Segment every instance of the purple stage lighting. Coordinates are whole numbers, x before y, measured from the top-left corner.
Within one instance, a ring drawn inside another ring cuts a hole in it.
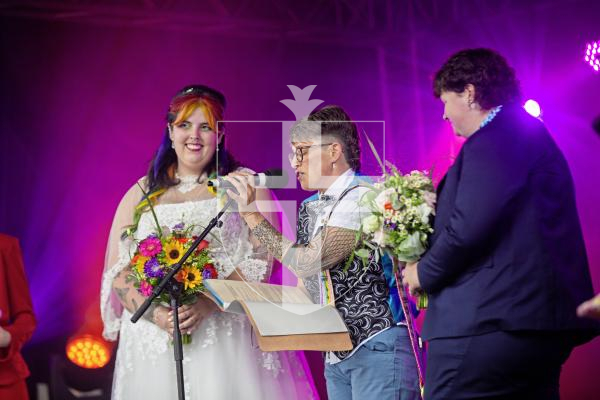
[[[531,115],[536,118],[538,118],[541,114],[541,110],[540,106],[535,100],[531,99],[530,99],[526,101],[524,105],[524,109]]]
[[[600,41],[595,41],[597,42],[587,43],[585,56],[584,59],[597,73],[600,69]]]

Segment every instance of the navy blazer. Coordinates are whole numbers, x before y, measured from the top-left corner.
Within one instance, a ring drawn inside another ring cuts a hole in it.
[[[580,341],[589,340],[598,330],[597,322],[578,318],[575,311],[578,304],[593,296],[593,292],[586,253],[575,202],[574,186],[566,160],[543,124],[520,108],[505,106],[491,122],[468,138],[454,163],[439,186],[434,229],[430,249],[419,262],[418,275],[422,287],[429,295],[429,304],[423,327],[423,336],[427,339],[473,335],[500,330],[579,330],[583,334]]]

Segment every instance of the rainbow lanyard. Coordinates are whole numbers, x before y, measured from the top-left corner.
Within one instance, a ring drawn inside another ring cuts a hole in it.
[[[320,273],[320,277],[319,281],[320,285],[320,299],[321,305],[334,304],[335,300],[334,295],[330,272],[329,270],[325,270]]]

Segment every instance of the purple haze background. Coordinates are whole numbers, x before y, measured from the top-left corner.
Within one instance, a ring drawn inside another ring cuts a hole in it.
[[[249,25],[222,26],[213,31],[132,23],[30,15],[0,10],[0,231],[20,237],[39,326],[29,346],[64,340],[79,329],[99,330],[98,296],[106,242],[114,210],[125,191],[144,171],[162,136],[165,110],[171,95],[188,83],[203,83],[222,90],[228,98],[227,120],[290,121],[295,117],[279,100],[294,98],[286,85],[317,85],[311,97],[344,106],[356,120],[384,120],[386,130],[385,157],[404,170],[434,168],[437,180],[443,175],[461,144],[441,118],[442,104],[431,95],[431,76],[450,54],[462,48],[484,46],[499,50],[517,70],[526,97],[536,99],[544,110],[543,119],[568,159],[575,182],[578,203],[595,290],[600,292],[600,188],[600,138],[591,128],[591,120],[600,113],[600,76],[582,61],[585,42],[600,39],[600,3],[591,0],[518,3],[509,1],[490,11],[476,1],[448,2],[446,11],[434,7],[435,2],[423,2],[423,7],[433,7],[429,15],[408,1],[390,17],[380,16],[355,33],[352,24],[310,27],[286,27],[265,33]],[[282,146],[281,124],[231,124],[227,139],[230,150],[248,166],[258,171],[278,165]],[[575,350],[562,371],[561,390],[565,399],[592,399],[600,388],[597,373],[600,345],[599,338]],[[319,354],[308,356],[320,393],[324,393]],[[281,199],[298,200],[308,196],[297,189],[278,192]],[[367,146],[363,146],[367,172],[376,170]],[[405,23],[389,23],[391,17]]]

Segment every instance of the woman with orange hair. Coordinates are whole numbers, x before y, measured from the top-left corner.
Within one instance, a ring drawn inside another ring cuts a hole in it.
[[[130,322],[131,314],[146,300],[135,288],[129,278],[131,271],[130,262],[137,242],[157,232],[152,213],[136,211],[145,193],[152,199],[154,213],[160,225],[172,228],[182,223],[197,236],[219,210],[217,199],[208,191],[208,178],[243,170],[225,148],[223,122],[225,99],[220,92],[202,85],[184,87],[170,102],[163,141],[150,164],[147,175],[130,188],[119,205],[111,228],[101,292],[104,335],[109,340],[119,339],[112,394],[114,400],[142,399],[147,400],[174,398],[177,391],[175,368],[169,336],[173,329],[172,315],[167,307],[153,305],[136,324]],[[252,341],[251,326],[246,316],[220,312],[212,302],[202,295],[194,304],[181,306],[178,312],[181,331],[192,336],[192,343],[184,345],[184,378],[186,399],[245,399],[254,400],[315,398],[311,377],[305,373],[299,354],[292,352],[263,353]],[[267,280],[270,274],[271,260],[252,237],[249,229],[237,213],[226,213],[220,229],[213,231],[217,238],[211,241],[208,249],[220,279]],[[263,189],[259,195],[265,200],[271,199],[270,191]]]

